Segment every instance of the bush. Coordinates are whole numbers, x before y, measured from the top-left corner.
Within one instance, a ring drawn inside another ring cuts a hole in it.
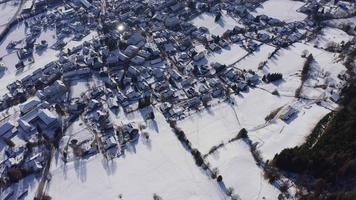
[[[153,195],[153,199],[156,200],[162,200],[164,199],[155,193]]]
[[[277,89],[273,91],[272,94],[273,95],[280,96],[280,95]]]
[[[227,192],[226,192],[228,196],[232,196],[232,195],[234,191],[235,190],[231,187],[230,186],[227,190]]]
[[[211,174],[212,172],[211,176],[213,179],[217,178],[217,176],[219,172],[218,168],[213,168]]]

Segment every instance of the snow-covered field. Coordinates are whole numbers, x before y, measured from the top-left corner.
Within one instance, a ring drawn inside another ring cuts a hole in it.
[[[349,35],[340,29],[327,27],[322,30],[322,32],[319,37],[315,40],[315,44],[320,47],[324,48],[328,47],[328,44],[333,43],[339,44],[342,42],[346,43],[347,42],[351,40],[352,40],[352,36]]]
[[[264,119],[270,112],[279,107],[283,106],[293,99],[289,97],[278,97],[259,89],[254,89],[247,93],[243,93],[239,96],[234,97],[236,103],[233,105],[223,103],[209,109],[186,118],[177,124],[185,131],[187,137],[195,148],[197,148],[204,154],[208,152],[210,148],[222,142],[225,142],[237,135],[237,134],[242,128],[253,129],[265,123]]]
[[[262,157],[267,160],[268,159],[272,159],[276,153],[280,153],[283,149],[288,148],[294,147],[301,144],[305,141],[305,137],[310,134],[310,133],[315,126],[320,120],[323,117],[330,111],[322,107],[315,105],[304,107],[299,113],[297,117],[289,123],[279,120],[261,129],[249,133],[251,139],[255,142],[259,143],[258,147],[261,152]]]
[[[100,154],[88,160],[75,161],[64,166],[62,162],[53,163],[51,169],[52,178],[47,192],[54,199],[61,199],[65,193],[67,200],[94,199],[117,199],[121,193],[123,199],[133,200],[136,199],[152,199],[154,192],[165,199],[187,199],[191,200],[200,199],[225,199],[225,196],[219,187],[215,180],[211,180],[201,168],[196,167],[193,158],[184,148],[180,143],[162,116],[157,111],[156,116],[157,124],[154,123],[148,124],[148,130],[150,134],[149,142],[140,136],[138,143],[130,147],[124,156],[107,162]],[[138,112],[133,116],[129,116],[130,120],[136,119],[143,121]]]
[[[207,57],[198,63],[202,64],[210,64],[216,62],[227,65],[233,64],[234,63],[247,54],[248,52],[241,47],[237,44],[231,44],[233,45],[226,47],[228,48],[222,48],[221,51],[217,52],[212,52],[206,56]]]
[[[268,59],[269,53],[273,52],[275,48],[275,47],[268,45],[265,44],[261,46],[260,45],[259,49],[252,54],[246,57],[236,64],[235,66],[241,69],[243,69],[257,71],[260,63],[265,61]]]
[[[208,13],[204,13],[195,18],[191,21],[192,24],[198,27],[207,27],[211,35],[219,35],[221,36],[226,30],[231,29],[235,28],[233,27],[238,26],[242,27],[244,25],[241,23],[239,23],[239,19],[232,18],[232,17],[226,14],[227,13],[223,11],[221,19],[217,22],[215,22],[215,15]]]
[[[0,32],[2,32],[6,26],[14,16],[16,13],[20,5],[19,2],[21,1],[17,0],[12,0],[14,1],[10,1],[3,3],[0,4]]]
[[[262,8],[257,8],[256,10],[256,14],[258,15],[262,15],[262,14],[266,15],[270,17],[276,18],[283,21],[288,22],[300,21],[306,18],[306,15],[297,11],[300,7],[304,5],[304,3],[299,1],[285,0],[268,0],[262,4]]]
[[[250,152],[249,147],[244,141],[240,140],[233,142],[226,145],[215,152],[213,154],[209,155],[207,159],[213,168],[217,167],[219,171],[224,178],[224,181],[227,187],[230,187],[234,189],[234,193],[238,193],[241,199],[277,199],[279,194],[279,190],[270,184],[264,179],[263,175],[263,171],[256,165],[254,160]]]

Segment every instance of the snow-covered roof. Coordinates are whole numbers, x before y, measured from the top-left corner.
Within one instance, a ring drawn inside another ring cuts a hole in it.
[[[0,136],[2,136],[6,134],[6,133],[10,131],[15,127],[15,123],[11,121],[9,121],[7,122],[1,126],[0,127]]]
[[[41,109],[38,114],[38,117],[47,125],[51,124],[52,123],[57,120],[57,117],[51,112],[47,109]]]
[[[35,98],[32,98],[21,104],[20,107],[21,113],[26,113],[34,108],[41,103],[40,99],[37,97],[33,97]]]

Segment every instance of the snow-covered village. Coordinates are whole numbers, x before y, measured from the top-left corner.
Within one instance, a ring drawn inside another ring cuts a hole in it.
[[[356,112],[356,0],[72,0],[0,0],[0,200],[114,200],[279,200],[296,199],[331,200],[356,199]]]

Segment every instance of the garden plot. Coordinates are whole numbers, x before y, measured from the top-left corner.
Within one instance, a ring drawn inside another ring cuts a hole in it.
[[[240,27],[244,26],[243,24],[239,22],[239,19],[235,19],[230,16],[224,11],[221,18],[218,22],[215,22],[215,15],[210,13],[204,13],[195,18],[191,21],[192,24],[199,28],[200,27],[207,27],[211,35],[217,35],[221,36],[225,31],[229,29],[231,30],[236,26],[240,26]]]
[[[51,169],[52,178],[47,193],[54,199],[60,199],[65,192],[67,200],[94,199],[118,199],[120,194],[125,199],[152,199],[154,193],[158,194],[164,199],[209,199],[214,200],[227,198],[216,182],[208,177],[202,169],[197,167],[190,153],[186,151],[160,113],[156,112],[156,121],[148,123],[149,141],[140,137],[138,142],[129,147],[124,156],[110,161],[105,160],[101,155],[95,156],[88,160],[82,160],[71,162],[65,166],[60,162],[52,164]],[[126,120],[142,119],[139,112],[133,115],[127,116]],[[85,193],[77,191],[87,191]]]
[[[306,17],[306,15],[297,11],[298,9],[304,5],[304,3],[299,1],[285,0],[268,0],[263,3],[262,5],[263,6],[256,9],[256,15],[266,15],[270,17],[276,18],[280,20],[284,21],[288,23],[291,22],[304,20]]]
[[[212,168],[218,168],[219,173],[223,176],[225,184],[227,188],[231,187],[242,199],[278,199],[279,190],[270,184],[264,178],[262,169],[257,166],[250,152],[249,146],[242,140],[239,140],[234,142],[227,144],[223,147],[219,149],[212,154],[207,157],[208,162],[210,163]]]

